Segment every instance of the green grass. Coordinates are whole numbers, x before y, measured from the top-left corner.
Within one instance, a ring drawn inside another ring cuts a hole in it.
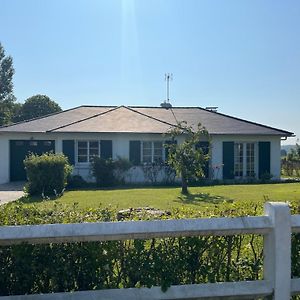
[[[253,205],[262,208],[264,201],[279,201],[300,202],[300,183],[287,183],[283,184],[270,184],[248,185],[225,185],[201,187],[193,187],[189,188],[190,196],[183,196],[180,192],[180,188],[166,187],[116,189],[98,190],[67,191],[62,197],[57,200],[43,200],[39,198],[25,198],[19,201],[25,203],[34,203],[38,206],[43,207],[52,207],[56,201],[63,204],[70,205],[77,203],[79,207],[89,208],[104,207],[109,207],[119,209],[150,206],[160,209],[170,209],[184,207],[196,210],[203,210],[220,207],[225,204],[227,208],[234,204],[249,206]]]

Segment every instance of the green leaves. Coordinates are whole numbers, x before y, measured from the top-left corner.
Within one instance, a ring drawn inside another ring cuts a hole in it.
[[[173,128],[169,130],[167,134],[173,141],[180,138],[184,140],[180,143],[166,143],[165,146],[168,150],[168,154],[167,163],[175,170],[178,177],[181,177],[182,181],[182,193],[188,193],[187,188],[188,183],[190,180],[197,179],[204,177],[204,168],[206,163],[210,158],[209,154],[204,154],[203,149],[197,146],[203,141],[209,140],[209,135],[207,130],[199,123],[196,129],[190,126],[187,126],[186,122],[182,122],[178,124],[178,126]]]
[[[0,247],[0,295],[61,292],[81,290],[119,288],[161,286],[162,290],[166,291],[170,285],[241,280],[253,280],[262,277],[262,238],[258,236],[204,237],[192,237],[168,238],[155,238],[148,240],[136,240],[80,243],[37,245],[30,245],[26,244],[13,246]],[[116,221],[116,211],[109,209],[80,209],[75,203],[73,207],[61,205],[58,200],[52,209],[41,209],[33,205],[10,204],[5,206],[0,206],[0,225],[63,223],[109,221]],[[186,218],[206,216],[210,212],[204,212],[188,210],[178,210],[172,212],[171,218]],[[227,211],[228,216],[244,213],[252,214],[251,207],[246,211]],[[214,215],[219,215],[223,213],[216,210]],[[131,215],[129,220],[134,219]]]
[[[27,120],[43,116],[54,113],[59,112],[62,110],[60,106],[54,101],[52,100],[47,96],[38,94],[31,97],[25,100],[24,104],[21,107],[16,116],[15,114],[14,121],[17,122]]]
[[[128,159],[118,157],[116,160],[112,160],[111,158],[107,159],[95,156],[92,161],[91,166],[92,174],[96,179],[96,183],[98,187],[106,187],[124,183],[126,173],[132,165]]]
[[[12,78],[14,74],[13,62],[11,56],[5,56],[5,52],[3,47],[0,42],[0,102],[4,101],[9,95],[12,95],[13,91],[13,85]]]
[[[24,160],[24,165],[26,170],[28,182],[26,186],[27,192],[32,195],[37,194],[41,195],[44,197],[51,195],[59,196],[63,191],[67,183],[67,179],[70,175],[72,171],[72,167],[69,165],[67,157],[62,154],[45,153],[41,155],[31,154]]]
[[[11,123],[14,114],[19,110],[20,104],[15,103],[16,100],[13,94],[13,83],[12,79],[14,74],[13,61],[11,56],[6,56],[3,47],[0,42],[0,125],[5,125]]]

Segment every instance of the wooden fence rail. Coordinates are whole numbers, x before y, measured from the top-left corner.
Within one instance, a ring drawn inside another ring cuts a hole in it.
[[[82,291],[70,293],[58,293],[31,295],[1,296],[0,300],[55,300],[83,300],[106,299],[231,299],[251,299],[271,295],[276,300],[289,300],[290,296],[300,293],[300,279],[291,279],[291,232],[300,232],[300,215],[291,216],[289,206],[284,203],[265,203],[265,216],[251,217],[222,218],[146,221],[112,222],[68,224],[27,225],[23,226],[0,226],[0,246],[18,244],[24,242],[36,244],[49,243],[58,243],[88,241],[106,241],[113,240],[146,239],[161,237],[199,236],[217,236],[247,234],[261,234],[264,238],[264,279],[256,281],[213,283],[171,286],[166,292],[162,292],[160,287],[99,290],[95,291]]]

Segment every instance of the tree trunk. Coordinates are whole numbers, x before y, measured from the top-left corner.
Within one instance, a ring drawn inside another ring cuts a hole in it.
[[[182,189],[181,193],[187,195],[189,193],[188,190],[188,186],[187,179],[184,177],[182,177]]]

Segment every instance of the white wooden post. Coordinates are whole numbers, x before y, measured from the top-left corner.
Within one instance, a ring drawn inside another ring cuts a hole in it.
[[[273,227],[270,233],[264,236],[264,279],[271,282],[274,290],[273,299],[276,300],[290,299],[291,287],[291,216],[289,206],[285,203],[277,203],[271,202],[265,204],[265,213],[271,220]]]

